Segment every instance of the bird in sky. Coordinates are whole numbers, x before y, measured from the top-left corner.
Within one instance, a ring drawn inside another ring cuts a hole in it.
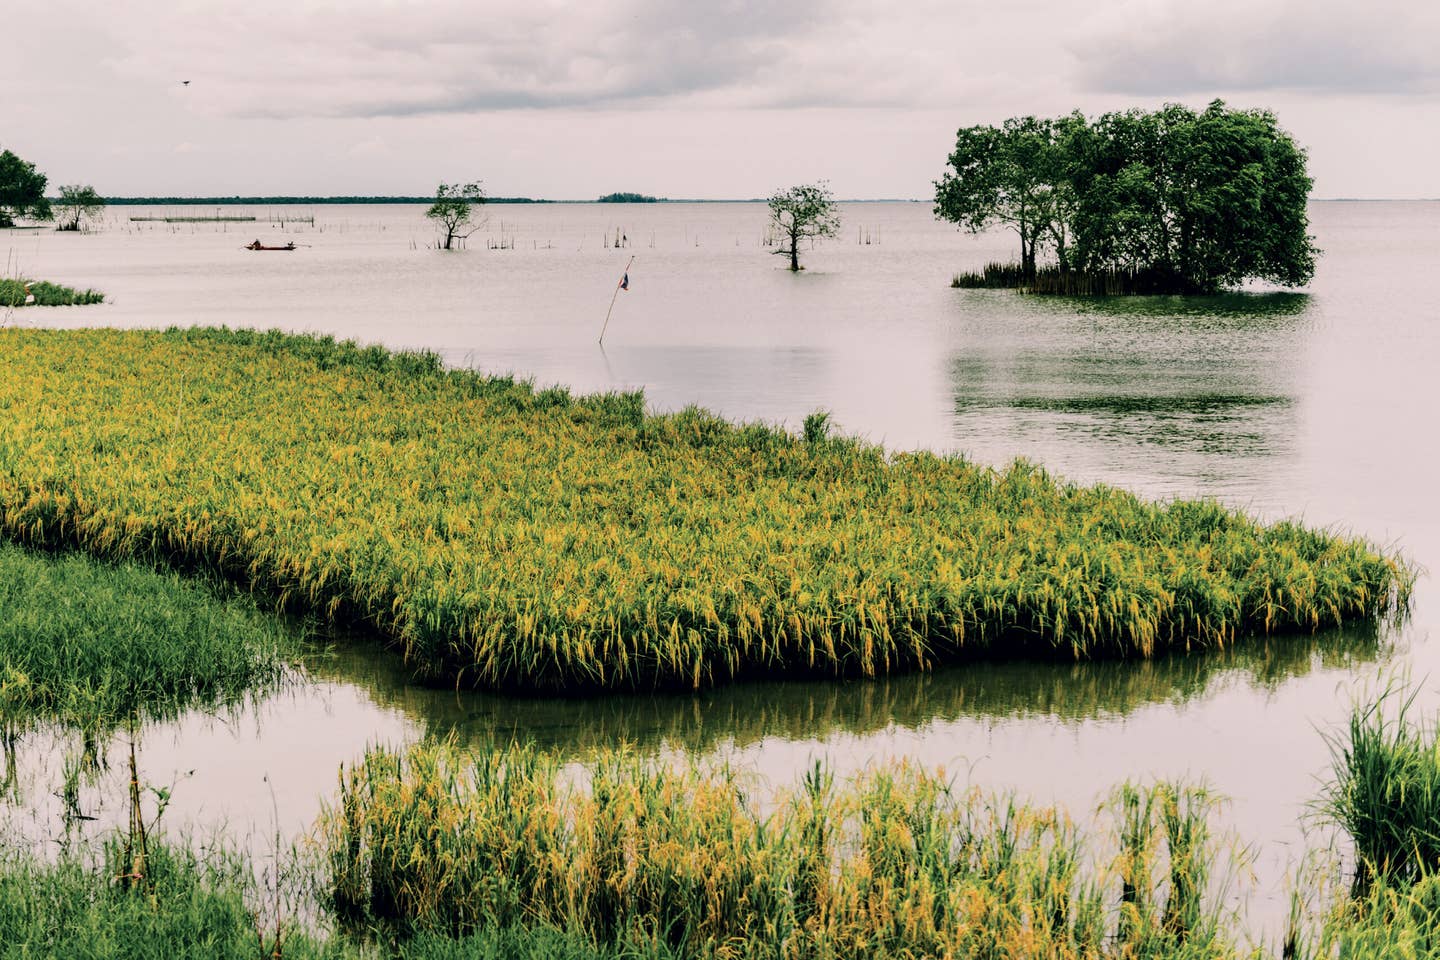
[[[182,85],[183,85],[188,87],[191,81],[189,80],[184,80],[186,81],[182,81]]]

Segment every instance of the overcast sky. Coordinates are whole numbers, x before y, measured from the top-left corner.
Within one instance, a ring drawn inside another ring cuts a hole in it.
[[[482,179],[488,194],[586,200],[617,189],[674,197],[756,197],[793,183],[826,178],[840,197],[930,197],[958,127],[1029,113],[1050,115],[1223,98],[1233,106],[1268,107],[1306,148],[1319,197],[1440,197],[1440,4],[1375,0],[1367,4],[1321,0],[1098,0],[1084,5],[1056,0],[899,0],[886,4],[844,0],[596,0],[584,5],[545,0],[348,0],[323,4],[306,0],[111,0],[2,0],[5,46],[0,70],[0,145],[36,163],[54,184],[91,183],[104,194],[426,194],[440,181]]]

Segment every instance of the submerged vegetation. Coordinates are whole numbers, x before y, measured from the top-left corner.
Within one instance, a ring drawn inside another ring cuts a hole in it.
[[[79,290],[43,281],[32,282],[16,279],[0,279],[0,307],[19,307],[27,305],[28,296],[34,296],[33,306],[56,306],[87,305],[101,303],[104,299],[103,293],[91,289]]]
[[[957,273],[952,280],[951,287],[973,289],[1012,289],[1027,293],[1069,296],[1159,295],[1179,292],[1202,292],[1179,285],[1170,272],[1141,269],[1115,269],[1081,272],[1053,266],[1043,266],[1028,270],[1015,263],[988,263],[978,272]]]
[[[1147,503],[1113,488],[1069,486],[1022,462],[1000,471],[929,453],[895,453],[815,429],[806,441],[765,425],[733,425],[700,410],[648,416],[639,393],[585,397],[442,367],[438,357],[274,333],[202,329],[157,331],[0,331],[12,373],[0,385],[0,526],[12,539],[213,571],[301,610],[365,623],[396,640],[419,673],[467,685],[526,690],[701,686],[751,674],[874,675],[975,655],[1138,656],[1226,645],[1250,633],[1307,632],[1405,610],[1414,576],[1405,563],[1360,541],[1287,523],[1267,525],[1211,502]]]
[[[147,719],[170,716],[188,707],[234,701],[273,684],[281,673],[289,639],[273,617],[262,616],[245,597],[224,601],[173,573],[160,573],[130,565],[107,566],[83,555],[37,555],[10,544],[0,544],[0,726],[11,736],[35,722],[56,722],[94,734],[136,718]]]

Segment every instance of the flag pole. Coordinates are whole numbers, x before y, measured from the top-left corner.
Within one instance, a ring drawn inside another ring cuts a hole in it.
[[[598,342],[602,346],[605,333],[608,328],[608,323],[619,292],[621,282],[617,282],[612,298]],[[625,269],[623,276],[628,274],[628,269],[634,263],[635,256],[632,255]]]

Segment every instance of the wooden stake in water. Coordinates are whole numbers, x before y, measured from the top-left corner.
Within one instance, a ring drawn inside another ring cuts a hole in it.
[[[611,314],[619,292],[628,277],[628,271],[635,258],[633,254],[628,263],[620,281],[618,281],[614,292],[612,295],[612,300],[607,312],[606,318],[598,342],[603,347],[603,338],[605,334]]]

